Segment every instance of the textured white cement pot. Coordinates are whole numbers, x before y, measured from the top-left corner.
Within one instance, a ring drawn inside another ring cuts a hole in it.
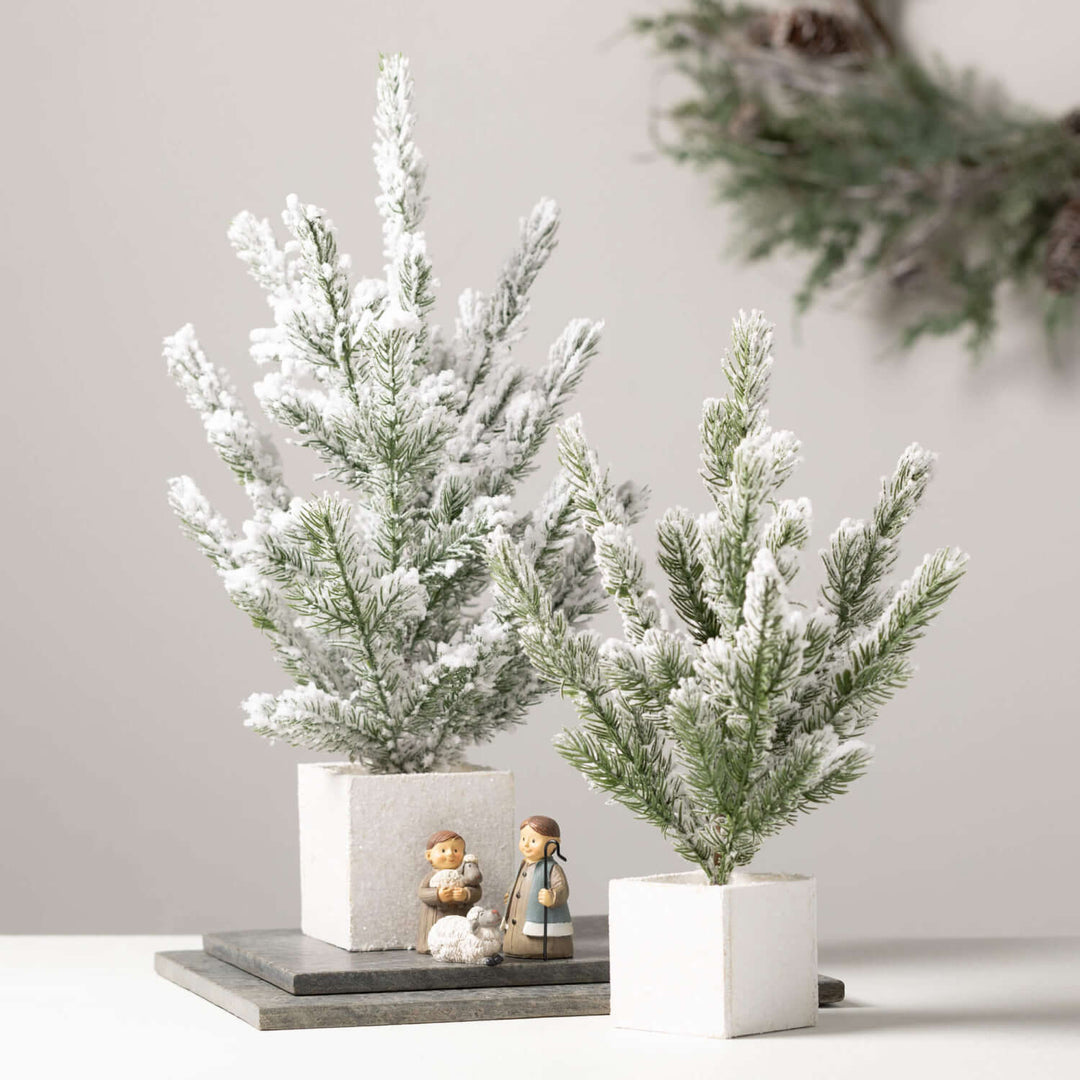
[[[782,875],[735,873],[727,886],[710,886],[701,870],[692,872],[613,880],[609,887],[611,1017],[617,1027],[722,1038],[815,1025],[817,1010],[817,953],[815,879]]]
[[[501,908],[502,895],[511,881],[516,864],[513,774],[468,766],[441,773],[375,775],[349,764],[302,764],[298,766],[301,882],[301,925],[304,933],[351,951],[410,948],[415,946],[419,913],[417,888],[425,873],[424,846],[427,837],[439,829],[454,829],[464,836],[468,852],[477,854],[483,877],[483,900]]]

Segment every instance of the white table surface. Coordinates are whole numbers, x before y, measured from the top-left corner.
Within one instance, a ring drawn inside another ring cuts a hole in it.
[[[845,1005],[821,1010],[817,1028],[725,1041],[693,1039],[613,1029],[606,1016],[296,1031],[262,1032],[152,973],[154,951],[199,948],[196,936],[0,936],[0,1072],[13,1078],[201,1078],[321,1080],[325,1077],[377,1077],[381,1080],[476,1080],[506,1077],[652,1077],[662,1080],[701,1077],[880,1080],[903,1076],[906,1080],[1080,1078],[1080,938],[883,942],[821,947],[820,971],[846,980],[849,999]]]

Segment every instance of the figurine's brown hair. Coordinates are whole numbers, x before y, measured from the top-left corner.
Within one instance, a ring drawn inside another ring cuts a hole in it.
[[[529,827],[541,836],[553,838],[561,838],[561,831],[557,822],[553,818],[542,815],[534,815],[523,820],[518,829]]]
[[[439,830],[431,835],[427,840],[425,850],[429,850],[439,843],[456,839],[464,842],[459,833],[451,830]]]

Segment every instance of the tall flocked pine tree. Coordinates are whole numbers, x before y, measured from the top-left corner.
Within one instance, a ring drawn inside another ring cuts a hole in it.
[[[772,329],[758,312],[738,317],[724,365],[732,393],[703,405],[701,474],[715,509],[697,518],[681,508],[670,510],[658,522],[659,561],[670,582],[670,599],[683,624],[675,627],[646,581],[644,564],[627,529],[631,523],[575,419],[560,429],[560,455],[576,518],[592,538],[604,585],[622,616],[624,639],[601,642],[595,633],[575,629],[536,570],[530,553],[507,534],[492,537],[490,556],[497,606],[516,626],[536,670],[573,700],[582,723],[558,737],[557,750],[594,785],[664,832],[680,855],[703,868],[711,883],[724,884],[783,825],[841,792],[865,769],[871,751],[860,738],[880,707],[913,674],[909,653],[962,577],[967,556],[946,548],[925,557],[911,578],[892,591],[881,585],[896,563],[898,534],[922,497],[931,475],[933,455],[914,444],[903,452],[868,521],[843,520],[823,554],[826,579],[818,605],[806,609],[788,596],[810,528],[811,503],[777,493],[798,462],[799,444],[793,433],[770,428],[766,408],[772,357]]]
[[[437,287],[421,226],[425,207],[424,163],[413,141],[412,81],[406,59],[384,57],[378,77],[375,152],[386,264],[383,278],[353,280],[349,257],[338,252],[336,230],[321,210],[290,195],[283,219],[291,239],[281,248],[268,222],[242,212],[229,228],[230,243],[268,297],[275,325],[252,333],[252,357],[266,372],[254,389],[265,413],[316,454],[339,490],[308,498],[295,497],[284,483],[279,456],[269,438],[250,422],[225,372],[207,361],[189,324],[164,342],[168,369],[202,418],[209,441],[243,486],[253,510],[238,536],[186,475],[170,481],[170,502],[185,528],[217,568],[232,600],[266,634],[295,685],[278,694],[255,693],[245,703],[248,724],[259,733],[307,748],[338,752],[379,772],[427,771],[457,761],[468,744],[487,739],[518,721],[543,690],[512,629],[479,602],[489,580],[483,551],[490,532],[499,527],[515,537],[531,572],[549,588],[552,606],[572,626],[597,610],[602,598],[590,539],[573,522],[569,485],[559,479],[530,513],[517,513],[510,500],[598,348],[601,325],[581,318],[569,323],[536,373],[510,356],[524,329],[530,287],[555,247],[559,213],[551,200],[541,200],[521,224],[519,243],[490,293],[463,292],[454,333],[447,341],[429,324]],[[627,490],[621,504],[633,514],[634,496]]]

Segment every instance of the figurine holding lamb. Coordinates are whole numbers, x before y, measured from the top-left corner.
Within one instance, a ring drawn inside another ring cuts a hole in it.
[[[441,869],[432,874],[428,880],[428,886],[437,890],[447,887],[453,888],[462,887],[478,887],[482,880],[476,855],[467,853],[463,857],[460,869]]]
[[[440,921],[454,917],[461,927],[482,895],[482,876],[476,856],[465,852],[465,840],[456,831],[443,829],[429,836],[424,856],[432,868],[419,885],[418,896],[421,903],[416,951],[429,954],[429,934]]]

